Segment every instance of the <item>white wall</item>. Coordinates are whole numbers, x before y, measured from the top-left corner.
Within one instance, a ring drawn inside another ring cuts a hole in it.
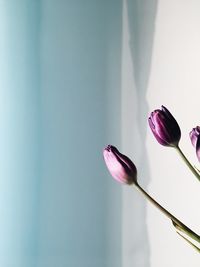
[[[195,126],[200,124],[200,108],[199,104],[200,90],[200,77],[199,73],[200,67],[200,34],[199,30],[200,24],[200,18],[199,14],[200,2],[195,0],[189,1],[166,1],[160,0],[158,6],[156,21],[156,27],[154,39],[151,73],[148,89],[147,98],[149,105],[149,111],[158,107],[162,104],[166,105],[174,115],[179,123],[182,130],[182,137],[180,145],[193,164],[199,165],[196,158],[194,149],[191,145],[189,138],[189,131]],[[199,183],[183,163],[177,154],[171,149],[165,148],[158,145],[148,130],[147,145],[151,171],[151,182],[148,190],[164,205],[198,233],[200,232],[199,224],[200,218],[198,203],[200,202]],[[148,224],[151,252],[151,262],[152,266],[199,266],[200,259],[198,253],[177,236],[170,224],[152,208],[148,206]]]
[[[167,1],[162,0],[158,1],[124,1],[123,24],[122,112],[123,142],[124,152],[131,156],[138,166],[139,183],[156,199],[185,223],[199,233],[199,226],[200,218],[198,204],[200,200],[199,183],[183,163],[173,149],[163,147],[157,143],[150,130],[147,121],[149,113],[163,104],[174,114],[182,129],[181,147],[191,160],[193,164],[199,165],[196,158],[194,149],[191,145],[188,134],[193,127],[200,124],[200,108],[199,103],[200,89],[200,54],[199,50],[200,44],[200,20],[199,11],[200,5],[199,1]],[[128,188],[124,188],[123,195],[123,266],[150,266],[154,267],[199,266],[199,254],[176,234],[170,221],[166,219],[163,215],[147,202],[136,192]]]

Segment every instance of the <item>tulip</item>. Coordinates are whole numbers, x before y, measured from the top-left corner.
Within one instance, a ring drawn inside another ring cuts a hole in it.
[[[197,141],[196,148],[196,153],[199,163],[200,161],[200,138],[199,136]]]
[[[148,120],[149,124],[150,127],[155,137],[160,144],[164,146],[173,147],[177,150],[181,157],[192,172],[197,178],[200,182],[200,175],[191,164],[182,151],[179,146],[179,142],[181,137],[181,131],[179,126],[177,122],[170,112],[169,112],[167,108],[161,105],[161,109],[162,110],[158,109],[152,112]],[[194,128],[191,134],[192,136],[191,142],[192,140],[192,143],[196,144],[196,150],[197,156],[200,162],[200,137],[198,142],[198,139],[197,141],[198,129],[194,130]]]
[[[120,153],[117,149],[117,148],[111,145],[109,145],[103,150],[103,154],[106,165],[112,177],[118,181],[118,182],[129,185],[137,182],[137,170],[133,162],[126,156]]]
[[[191,141],[192,145],[194,146],[196,150],[196,154],[199,161],[200,161],[200,126],[196,126],[196,127],[192,129],[192,130],[189,134]]]
[[[161,109],[162,110],[158,109],[152,112],[148,120],[149,124],[150,127],[155,137],[160,144],[164,146],[175,147],[177,147],[181,137],[181,131],[179,126],[177,122],[170,112],[168,111],[166,107],[162,106]]]
[[[192,130],[189,134],[191,141],[192,145],[196,148],[197,140],[200,134],[200,126],[196,126],[196,127],[192,129]]]
[[[103,150],[103,154],[105,162],[110,173],[113,177],[115,179],[119,182],[123,184],[134,185],[139,192],[149,201],[157,208],[167,217],[172,221],[176,228],[177,228],[181,231],[182,231],[187,235],[198,242],[200,242],[200,236],[194,232],[179,220],[167,210],[164,208],[156,201],[138,184],[137,179],[137,170],[133,162],[126,156],[120,153],[117,149],[117,148],[111,145],[109,145]]]

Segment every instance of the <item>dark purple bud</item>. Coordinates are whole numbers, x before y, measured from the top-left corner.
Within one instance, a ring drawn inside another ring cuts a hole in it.
[[[197,139],[196,148],[196,153],[199,163],[200,161],[200,134]]]
[[[117,148],[111,145],[109,145],[103,150],[103,154],[106,165],[109,171],[113,178],[117,180],[118,182],[129,185],[137,182],[137,170],[133,162],[126,156],[120,153],[117,149]]]
[[[161,105],[161,109],[162,110],[158,109],[152,112],[148,120],[149,124],[150,127],[154,135],[157,140],[161,145],[166,146],[174,147],[178,146],[181,136],[181,131],[179,126],[177,122],[170,112],[169,112],[167,108]]]
[[[200,163],[200,126],[196,126],[196,127],[192,129],[192,130],[189,134],[191,141],[192,145],[194,146],[196,150],[196,154],[199,161]]]

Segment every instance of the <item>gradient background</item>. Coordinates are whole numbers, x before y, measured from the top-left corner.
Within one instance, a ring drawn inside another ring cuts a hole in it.
[[[199,255],[178,238],[170,223],[142,199],[140,195],[129,188],[120,186],[110,178],[102,158],[102,148],[109,143],[116,145],[123,152],[132,157],[138,168],[141,185],[186,223],[199,233],[199,219],[196,203],[200,202],[199,185],[171,150],[163,150],[152,137],[146,121],[149,112],[163,104],[169,108],[183,127],[183,146],[195,164],[198,164],[192,147],[188,139],[188,132],[199,122],[200,52],[200,28],[199,1],[129,0],[0,0],[0,179],[0,266],[5,267],[132,267],[152,267],[199,266]]]
[[[110,134],[119,129],[120,115],[119,103],[120,67],[120,51],[121,5],[120,1],[74,1],[0,0],[0,39],[0,148],[0,177],[0,235],[0,265],[6,267],[61,266],[120,266],[120,231],[120,219],[116,220],[114,228],[110,221],[115,213],[120,218],[120,188],[108,176],[102,157],[103,147],[111,140],[117,144],[120,134]],[[111,110],[115,116],[110,124],[107,114],[111,114]],[[119,209],[111,213],[112,205],[117,205]],[[110,248],[114,240],[115,250]],[[115,5],[114,12],[111,5]]]

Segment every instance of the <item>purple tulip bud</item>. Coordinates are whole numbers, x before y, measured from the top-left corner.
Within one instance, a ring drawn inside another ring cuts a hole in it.
[[[161,105],[161,109],[162,110],[158,109],[152,112],[148,120],[149,124],[150,127],[155,137],[160,144],[164,146],[175,147],[177,147],[181,137],[181,131],[179,126],[177,122],[170,112],[168,111],[166,107],[162,106]]]
[[[198,137],[197,142],[196,149],[196,153],[199,163],[200,161],[200,137]]]
[[[137,170],[133,162],[126,156],[120,153],[117,149],[117,148],[111,145],[109,145],[104,149],[103,153],[104,159],[108,169],[110,173],[113,177],[115,179],[119,182],[124,184],[128,184],[129,185],[137,182]]]
[[[199,161],[200,163],[200,126],[196,126],[196,127],[192,129],[192,130],[189,134],[191,141],[192,145],[194,146],[196,150],[196,154]]]
[[[189,134],[192,144],[196,149],[196,147],[198,137],[200,134],[200,127],[198,126],[197,125],[195,129],[194,127],[191,132]]]

